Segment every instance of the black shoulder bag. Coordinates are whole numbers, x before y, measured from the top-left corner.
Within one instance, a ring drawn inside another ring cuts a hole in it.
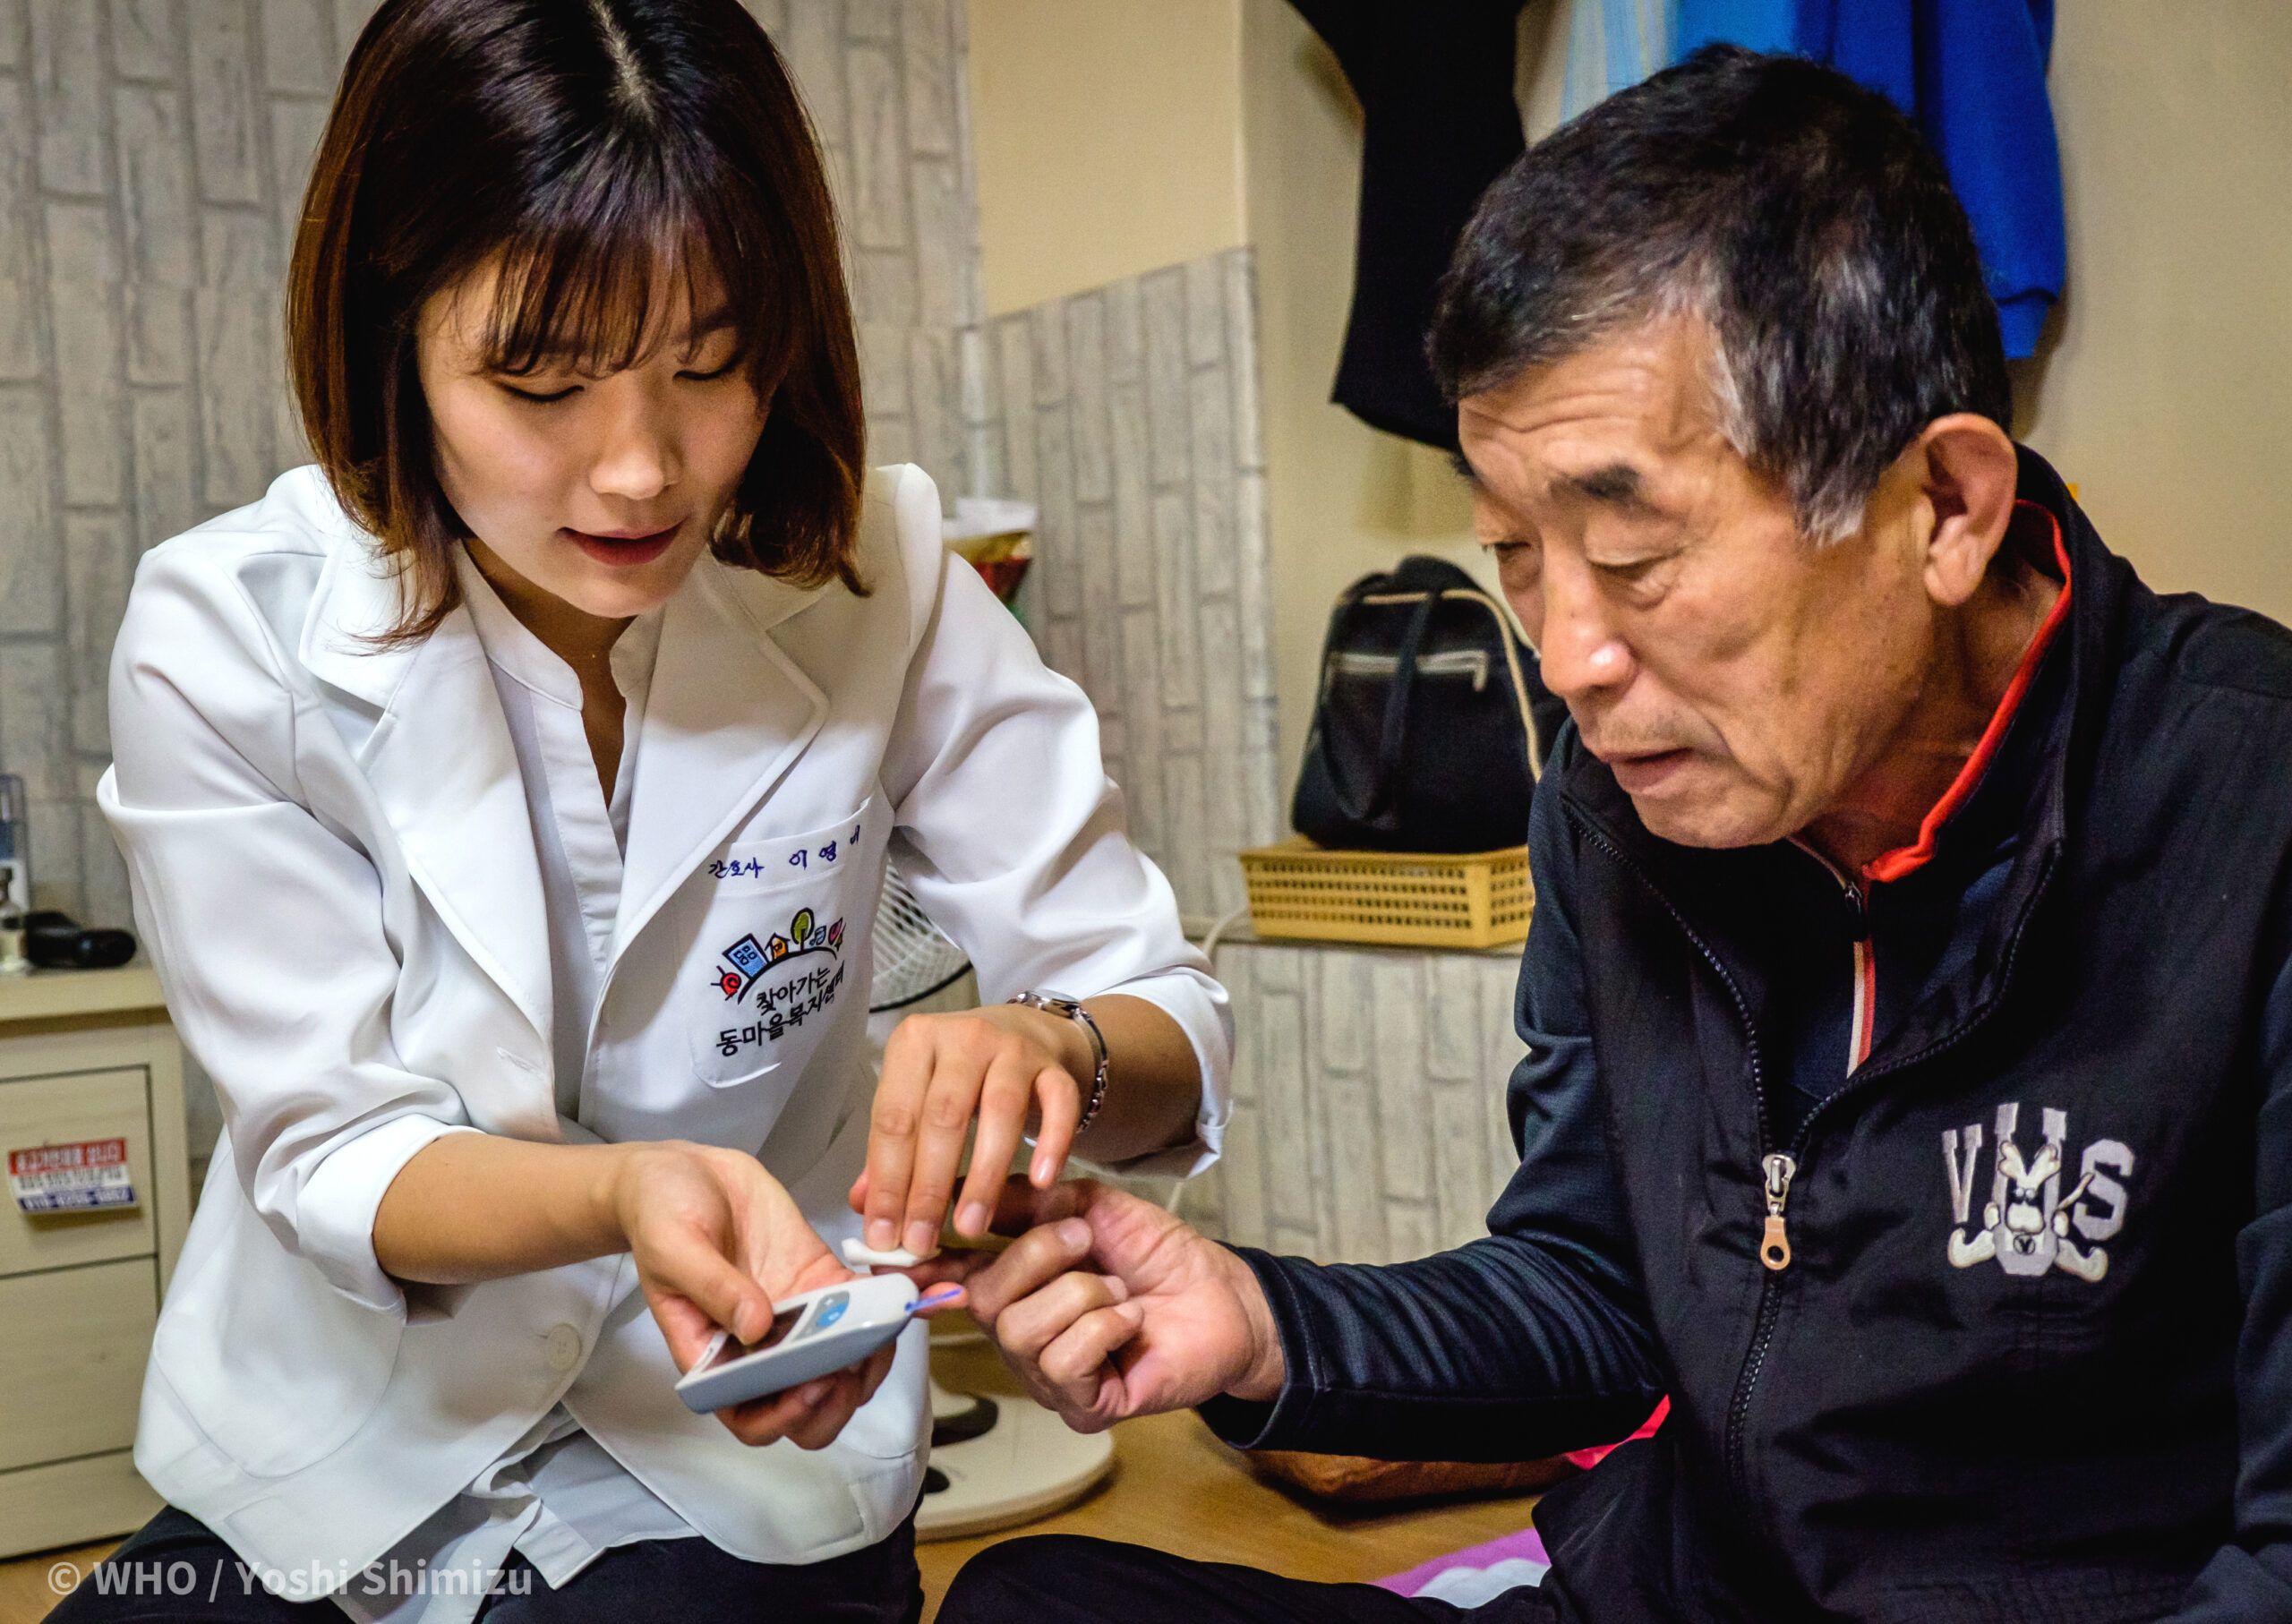
[[[1324,650],[1316,709],[1291,813],[1296,830],[1323,847],[1446,853],[1475,852],[1518,846],[1526,842],[1530,797],[1545,748],[1566,712],[1543,688],[1532,653],[1516,634],[1507,611],[1460,568],[1440,559],[1412,555],[1390,574],[1366,576],[1347,590],[1333,611]]]

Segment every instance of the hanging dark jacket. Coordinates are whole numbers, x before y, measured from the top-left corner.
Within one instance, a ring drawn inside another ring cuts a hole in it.
[[[1364,110],[1364,148],[1353,300],[1332,398],[1375,428],[1450,450],[1457,449],[1456,410],[1440,393],[1424,351],[1439,280],[1482,192],[1526,149],[1514,90],[1517,17],[1524,0],[1442,0],[1433,4],[1394,4],[1389,0],[1290,0],[1335,54]]]
[[[2102,543],[2048,466],[2023,452],[2021,519],[2059,532],[2068,607],[1986,765],[1915,860],[1851,896],[1802,849],[1689,850],[1655,838],[1569,727],[1536,790],[1530,835],[1539,903],[1520,978],[1518,1027],[1528,1048],[1509,1095],[1523,1159],[1480,1243],[1390,1269],[1327,1267],[1244,1252],[1275,1307],[1290,1380],[1270,1406],[1220,1401],[1204,1411],[1236,1442],[1403,1458],[1526,1459],[1623,1435],[1668,1391],[1670,1423],[1545,1497],[1536,1518],[1555,1559],[1544,1599],[1562,1619],[2035,1621],[2292,1620],[2292,633],[2249,612],[2151,594]],[[1794,1163],[1780,1207],[1788,1266],[1761,1264],[1775,1212],[1762,1162],[1780,1152]],[[1858,989],[1871,1000],[1867,1060],[1843,1064]]]

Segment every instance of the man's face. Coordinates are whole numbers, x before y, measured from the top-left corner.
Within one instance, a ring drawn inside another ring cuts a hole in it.
[[[1567,703],[1588,749],[1609,765],[1652,833],[1684,845],[1728,848],[1768,842],[1795,833],[1826,810],[1877,761],[1916,697],[1936,635],[1909,483],[1891,473],[1869,504],[1861,532],[1823,548],[1801,535],[1787,493],[1754,473],[1722,436],[1708,386],[1711,336],[1699,320],[1658,320],[1460,403],[1460,443],[1477,480],[1475,526],[1498,556],[1503,590],[1540,652],[1544,682]]]

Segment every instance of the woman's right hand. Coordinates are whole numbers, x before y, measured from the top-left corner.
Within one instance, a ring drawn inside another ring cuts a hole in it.
[[[689,1370],[721,1326],[746,1343],[760,1339],[772,1322],[774,1301],[855,1278],[834,1256],[781,1184],[752,1155],[685,1141],[657,1141],[626,1145],[608,1194],[611,1209],[637,1269],[640,1286],[680,1370]],[[876,1389],[890,1368],[895,1347],[887,1345],[860,1364],[717,1414],[720,1421],[746,1444],[763,1445],[785,1436],[808,1450],[825,1447]]]
[[[680,1141],[576,1145],[538,1143],[477,1132],[456,1132],[433,1140],[406,1162],[385,1192],[372,1224],[376,1259],[397,1280],[450,1285],[493,1279],[627,1251],[634,1259],[644,1295],[679,1369],[689,1371],[720,1326],[752,1343],[771,1325],[774,1301],[855,1278],[830,1252],[777,1179],[751,1154]],[[735,1436],[755,1446],[788,1437],[808,1450],[825,1447],[882,1381],[893,1357],[888,1346],[855,1367],[718,1415]]]

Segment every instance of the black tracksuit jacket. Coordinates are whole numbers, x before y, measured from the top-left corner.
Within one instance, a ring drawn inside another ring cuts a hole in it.
[[[1409,1459],[1525,1459],[1624,1436],[1668,1392],[1667,1425],[1545,1497],[1536,1517],[1555,1560],[1544,1587],[1563,1617],[1591,1620],[2292,1620],[2292,633],[2251,613],[2149,592],[2102,543],[2049,466],[2024,451],[2015,543],[2066,563],[2068,602],[1980,764],[1929,822],[1929,848],[1850,889],[1804,849],[1688,850],[1651,836],[1611,775],[1566,730],[1535,794],[1530,846],[1539,896],[1516,1007],[1527,1053],[1509,1087],[1521,1163],[1478,1243],[1407,1265],[1331,1268],[1246,1252],[1279,1321],[1290,1380],[1270,1406],[1220,1400],[1204,1412],[1235,1442]],[[1762,1164],[1779,1152],[1792,1163],[1779,1208],[1788,1266],[1759,1261],[1776,1209]]]

